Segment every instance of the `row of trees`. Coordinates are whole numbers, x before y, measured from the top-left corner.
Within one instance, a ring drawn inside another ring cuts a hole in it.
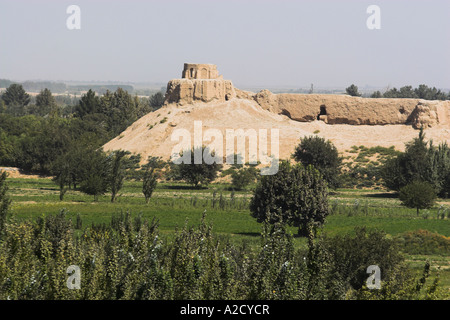
[[[146,104],[121,89],[114,92],[108,92],[102,96],[97,96],[93,90],[82,96],[77,105],[71,107],[72,113],[68,117],[62,115],[54,97],[49,90],[44,90],[37,96],[35,105],[28,105],[30,97],[20,85],[12,84],[1,97],[0,102],[0,165],[15,166],[27,171],[43,174],[50,174],[50,168],[57,157],[84,144],[92,145],[97,148],[116,136],[135,120],[147,113],[160,107],[164,100],[162,93],[154,94]]]
[[[157,174],[154,170],[158,168],[152,158],[142,167],[139,165],[140,157],[133,155],[126,151],[120,150],[108,153],[92,148],[86,147],[74,152],[69,151],[56,159],[51,169],[51,174],[54,176],[53,181],[59,186],[60,192],[60,200],[62,201],[67,191],[72,188],[94,196],[94,201],[98,201],[98,197],[110,191],[111,197],[111,203],[115,201],[127,178],[131,178],[142,181],[142,191],[148,204],[157,183]]]
[[[411,86],[404,86],[399,89],[396,88],[388,89],[383,93],[378,90],[372,93],[371,98],[409,98],[431,100],[450,100],[450,92],[448,93],[442,92],[441,90],[434,87],[432,88],[424,84],[420,84],[416,89]],[[358,87],[353,84],[346,88],[346,93],[351,96],[362,96],[362,94],[358,91]]]
[[[59,105],[49,89],[45,88],[36,96],[35,104],[30,104],[31,97],[20,84],[11,84],[2,95],[0,101],[0,112],[11,114],[15,116],[34,115],[38,116],[61,115],[68,117],[74,116],[82,118],[88,116],[96,118],[97,122],[103,121],[109,127],[108,129],[116,133],[125,126],[146,114],[161,107],[164,101],[164,95],[160,92],[152,95],[148,98],[140,98],[132,95],[126,90],[119,88],[113,92],[108,90],[101,96],[97,95],[94,91],[90,90],[82,96],[79,102],[74,106],[64,106]],[[123,125],[119,124],[123,121]]]

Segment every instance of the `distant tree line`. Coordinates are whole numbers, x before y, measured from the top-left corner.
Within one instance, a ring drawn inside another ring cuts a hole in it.
[[[98,94],[92,89],[75,101],[68,97],[54,96],[49,88],[43,88],[35,98],[31,97],[21,84],[12,83],[0,97],[0,113],[6,113],[17,117],[27,115],[47,116],[53,113],[57,113],[62,116],[66,117],[77,116],[82,116],[88,113],[102,113],[107,116],[113,111],[114,118],[125,110],[129,117],[140,117],[148,112],[153,111],[161,107],[164,101],[164,93],[158,92],[146,98],[139,97],[135,95],[131,95],[127,90],[120,88],[113,92],[108,90],[102,95]],[[86,102],[94,103],[96,105],[86,105]]]
[[[1,96],[0,101],[0,165],[14,166],[30,172],[42,174],[50,174],[53,164],[60,155],[80,148],[97,149],[105,143],[118,135],[132,123],[144,115],[161,107],[164,100],[163,93],[158,93],[147,99],[139,98],[120,88],[113,92],[108,92],[101,96],[90,90],[79,99],[75,105],[71,105],[68,112],[60,107],[49,89],[44,89],[36,96],[34,104],[30,104],[31,98],[20,84],[11,84]]]
[[[412,88],[412,86],[405,86],[398,89],[394,87],[394,88],[388,90],[383,93],[376,91],[369,97],[374,98],[411,98],[429,100],[450,100],[450,92],[448,93],[442,92],[441,90],[434,87],[432,88],[426,85],[422,84],[416,88]]]
[[[420,84],[416,89],[411,86],[404,86],[399,89],[395,88],[389,89],[383,93],[378,90],[374,92],[370,95],[370,98],[409,98],[429,100],[450,100],[450,92],[446,93],[434,87],[432,88],[424,84]],[[346,93],[351,96],[362,96],[362,94],[358,91],[358,87],[353,84],[346,88]]]

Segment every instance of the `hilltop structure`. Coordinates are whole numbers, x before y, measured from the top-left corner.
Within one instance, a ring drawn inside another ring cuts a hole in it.
[[[187,79],[222,79],[223,77],[218,73],[217,66],[213,64],[194,64],[186,63],[185,62],[184,67],[182,74],[182,78]]]
[[[450,101],[432,101],[416,99],[368,98],[355,97],[346,95],[316,94],[274,94],[267,90],[263,90],[257,93],[242,91],[234,87],[230,80],[224,80],[218,71],[216,65],[210,64],[195,64],[185,63],[181,79],[175,79],[168,82],[165,104],[171,104],[184,105],[197,103],[224,102],[235,98],[255,101],[261,108],[275,113],[284,115],[295,121],[304,122],[319,120],[329,124],[371,125],[406,124],[411,125],[417,129],[421,127],[431,127],[439,124],[450,124]]]
[[[180,78],[169,81],[165,98],[165,105],[155,112],[151,112],[139,119],[118,136],[103,146],[105,150],[126,150],[140,155],[143,162],[150,156],[161,157],[166,160],[170,159],[173,147],[179,143],[172,135],[178,128],[193,134],[195,121],[201,121],[203,133],[210,129],[219,130],[225,138],[228,130],[264,130],[279,129],[279,146],[280,158],[289,159],[302,137],[314,134],[330,140],[334,143],[340,152],[344,152],[354,146],[363,145],[367,147],[383,146],[388,147],[393,146],[398,150],[404,150],[406,142],[417,137],[417,128],[424,127],[427,139],[432,139],[436,145],[441,142],[450,143],[450,101],[432,101],[416,99],[395,99],[354,97],[346,95],[314,94],[274,94],[268,90],[263,90],[257,93],[240,90],[234,87],[230,80],[224,80],[213,64],[185,64]]]
[[[202,102],[206,103],[214,101],[218,102],[227,101],[237,96],[236,95],[233,84],[230,80],[224,80],[223,78],[218,72],[216,65],[210,64],[195,64],[185,63],[182,75],[182,79],[178,79],[170,80],[167,87],[165,102],[166,104],[175,103],[179,105],[191,104],[197,102]]]

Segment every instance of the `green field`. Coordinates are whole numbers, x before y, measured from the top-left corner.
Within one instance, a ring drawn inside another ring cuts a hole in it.
[[[141,190],[141,182],[127,181],[115,203],[111,203],[109,194],[102,195],[96,203],[92,197],[70,189],[65,196],[63,201],[59,201],[59,190],[51,180],[46,178],[33,179],[17,178],[8,178],[9,192],[12,203],[11,209],[14,220],[35,219],[46,214],[55,214],[64,209],[75,224],[77,215],[81,216],[83,228],[93,224],[108,223],[113,215],[128,212],[132,218],[139,216],[146,220],[158,219],[161,233],[170,238],[176,229],[182,227],[186,224],[195,225],[199,223],[205,209],[208,221],[212,223],[214,232],[228,238],[232,241],[246,241],[250,244],[259,243],[262,226],[251,217],[248,205],[252,195],[251,186],[247,191],[232,192],[227,184],[211,184],[208,188],[194,189],[183,183],[160,183],[155,191],[149,204],[145,204],[145,200]],[[351,233],[356,226],[365,226],[369,229],[383,230],[390,237],[397,237],[408,231],[425,230],[450,238],[450,217],[438,217],[438,210],[440,203],[449,206],[448,202],[439,201],[437,206],[417,216],[416,210],[403,207],[394,194],[381,190],[365,190],[339,189],[329,195],[331,212],[321,232],[333,235]],[[427,258],[431,263],[433,271],[440,267],[442,285],[450,290],[450,259],[447,253],[429,254],[410,254],[406,252],[406,257],[411,267],[419,272]],[[295,237],[295,246],[304,246],[306,242],[303,238]],[[289,228],[295,236],[297,229]]]

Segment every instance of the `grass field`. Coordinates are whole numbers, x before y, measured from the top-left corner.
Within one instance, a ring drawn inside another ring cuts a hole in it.
[[[214,232],[234,241],[246,241],[250,244],[259,243],[262,226],[251,217],[248,206],[252,194],[251,187],[244,191],[233,192],[227,184],[213,184],[203,189],[192,189],[188,185],[179,183],[159,183],[149,204],[145,204],[140,182],[127,181],[115,203],[111,203],[109,195],[101,196],[96,203],[92,197],[73,190],[68,191],[63,201],[59,201],[59,189],[50,179],[42,178],[36,179],[8,178],[9,194],[12,200],[12,211],[14,219],[32,219],[49,214],[56,214],[64,208],[74,223],[78,214],[82,219],[83,227],[101,223],[108,223],[113,215],[128,212],[133,218],[138,216],[150,220],[154,218],[158,219],[161,233],[170,239],[176,229],[183,227],[185,223],[192,225],[198,224],[205,209],[208,221],[212,223]],[[330,204],[331,212],[322,231],[331,235],[351,233],[356,226],[365,226],[369,229],[383,230],[390,237],[397,237],[408,231],[425,230],[450,238],[450,217],[438,217],[438,206],[443,204],[449,207],[448,202],[441,201],[437,206],[417,216],[416,210],[403,207],[394,194],[381,190],[365,190],[339,189],[330,195]],[[446,254],[427,255],[406,253],[407,260],[412,268],[419,272],[427,258],[431,263],[433,271],[440,267],[442,285],[450,290],[450,257]],[[306,242],[304,238],[295,237],[295,246],[304,246]],[[296,229],[291,227],[292,234],[296,234]]]

